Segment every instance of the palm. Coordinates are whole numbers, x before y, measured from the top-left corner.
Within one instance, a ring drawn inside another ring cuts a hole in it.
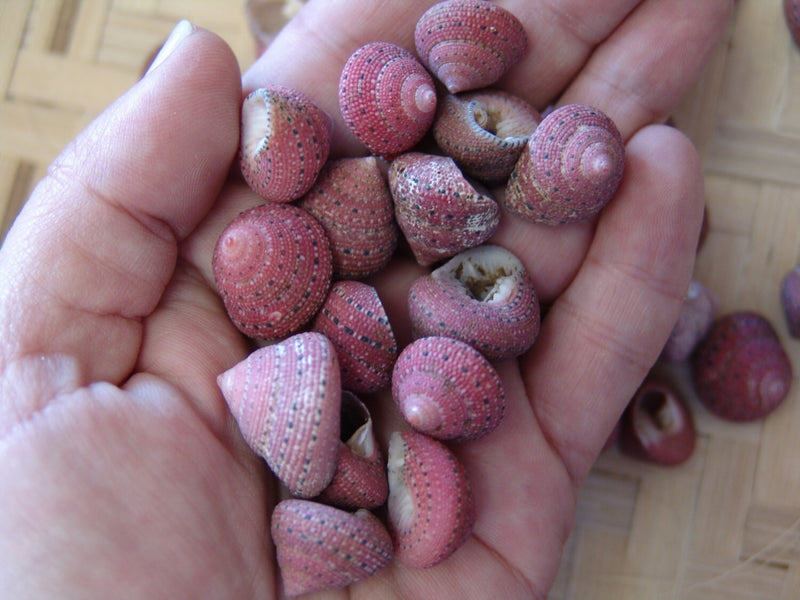
[[[0,300],[4,329],[0,463],[0,481],[21,482],[1,494],[0,583],[26,593],[116,585],[117,595],[158,595],[260,597],[277,586],[267,528],[275,487],[263,464],[244,446],[214,385],[214,376],[243,356],[247,347],[223,314],[210,275],[210,254],[217,235],[234,214],[257,201],[235,178],[224,183],[235,152],[240,91],[232,56],[211,35],[195,35],[71,148],[36,192],[0,255],[4,284]],[[471,476],[479,509],[475,534],[455,556],[431,570],[410,570],[394,565],[352,591],[364,597],[544,597],[558,567],[560,550],[570,529],[576,490],[634,388],[655,358],[677,312],[690,272],[703,199],[696,159],[684,138],[668,128],[644,125],[669,113],[697,76],[730,10],[729,2],[618,2],[619,8],[564,1],[554,32],[532,25],[533,50],[509,87],[543,105],[569,84],[562,99],[589,101],[610,113],[628,140],[629,162],[624,186],[598,223],[556,231],[506,218],[495,240],[518,254],[533,274],[542,300],[551,306],[537,343],[527,356],[500,365],[509,404],[505,423],[488,438],[456,448]],[[340,65],[356,44],[377,38],[409,45],[414,19],[430,2],[409,3],[364,3],[357,24],[341,11],[345,1],[314,4],[243,78],[246,89],[271,80],[304,89],[335,115],[335,83]],[[399,260],[375,281],[401,339],[406,328],[402,297],[416,270]],[[648,54],[638,50],[657,36],[668,18],[673,36]],[[540,4],[519,1],[506,4],[524,19],[532,19]],[[337,151],[350,152],[355,148],[338,124]],[[8,544],[24,535],[30,556]],[[134,141],[138,156],[109,140]],[[34,569],[44,555],[52,568],[43,573]],[[557,56],[564,67],[556,73],[546,56]],[[324,26],[327,39],[308,33]],[[109,151],[94,156],[98,143]],[[387,431],[392,421],[379,413]]]

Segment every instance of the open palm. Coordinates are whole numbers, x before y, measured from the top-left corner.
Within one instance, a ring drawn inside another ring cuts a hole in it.
[[[360,152],[338,117],[335,90],[340,68],[354,47],[379,38],[412,48],[413,25],[430,1],[327,0],[311,3],[241,80],[232,52],[214,35],[197,29],[161,64],[112,106],[63,152],[34,192],[0,250],[0,593],[4,597],[267,598],[281,594],[268,528],[276,487],[264,464],[244,445],[214,382],[216,375],[246,355],[247,345],[226,318],[214,288],[209,259],[218,233],[237,212],[260,201],[234,173],[241,93],[270,82],[301,88],[336,118],[336,154]],[[479,515],[473,537],[449,560],[429,570],[412,570],[393,564],[374,578],[330,597],[381,598],[544,598],[554,578],[574,514],[576,492],[630,396],[656,358],[674,322],[691,275],[703,204],[702,182],[696,154],[682,133],[660,124],[696,81],[727,21],[733,1],[633,0],[503,1],[525,24],[532,44],[527,57],[504,79],[504,87],[542,107],[553,101],[591,103],[612,116],[627,141],[628,159],[623,186],[597,222],[555,229],[527,224],[506,214],[493,241],[517,253],[532,274],[542,302],[550,307],[535,346],[519,360],[499,363],[508,402],[505,423],[485,439],[455,447],[471,477]],[[374,280],[401,342],[408,340],[405,292],[420,268],[401,258]],[[389,409],[376,416],[390,429]]]

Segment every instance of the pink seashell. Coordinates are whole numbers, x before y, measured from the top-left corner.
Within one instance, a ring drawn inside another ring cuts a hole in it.
[[[347,158],[328,162],[312,188],[297,204],[310,213],[322,224],[330,241],[333,258],[333,276],[340,279],[360,279],[379,271],[389,262],[397,246],[398,232],[394,217],[394,208],[387,183],[375,157]]]
[[[435,336],[418,339],[405,347],[395,364],[392,380],[392,395],[404,418],[414,429],[437,439],[463,441],[478,439],[493,431],[502,421],[505,407],[505,398],[502,383],[495,369],[482,354],[466,343],[452,338]]]
[[[304,497],[315,497],[332,481],[340,449],[340,422],[341,388],[338,362],[333,346],[324,335],[314,332],[298,334],[274,345],[261,348],[217,378],[217,383],[244,438],[250,447],[265,460],[274,473],[287,487],[291,494]]]
[[[341,437],[342,441],[336,471],[330,484],[317,499],[321,502],[347,509],[363,508],[372,509],[384,504],[388,495],[388,483],[384,458],[375,440],[371,416],[366,406],[351,392],[343,391],[342,398]]]
[[[379,519],[364,509],[351,513],[337,508],[307,500],[287,499],[278,503],[273,512],[271,520],[271,533],[276,549],[277,561],[280,568],[286,595],[290,597],[318,591],[340,589],[369,577],[388,565],[393,556],[392,541],[388,532]]]
[[[541,118],[535,108],[519,97],[497,90],[485,90],[476,92],[445,96],[440,102],[432,130],[435,140],[444,153],[452,157],[465,173],[490,185],[500,184],[505,182]]]
[[[416,338],[439,335],[460,339],[474,347],[490,360],[500,360],[517,356],[529,349],[538,335],[540,323],[540,306],[529,275],[517,257],[502,247],[486,244],[461,253],[431,273],[418,279],[412,284],[409,294],[409,314],[412,324],[412,335]]]
[[[415,27],[415,44],[421,60],[447,88],[450,93],[454,93],[486,87],[498,81],[507,70],[521,59],[527,48],[527,35],[522,24],[512,13],[487,0],[446,0],[434,5],[423,14]]]
[[[790,33],[796,44],[800,45],[800,0],[784,0],[784,14],[786,23]]]
[[[508,210],[528,220],[553,225],[567,224],[587,220],[599,212],[615,194],[621,182],[625,163],[625,148],[621,135],[611,119],[598,110],[586,105],[570,104],[556,109],[543,119],[534,132],[509,177],[504,203]]]
[[[433,80],[423,66],[410,52],[399,46],[385,42],[372,42],[358,48],[348,59],[341,74],[339,85],[339,105],[345,123],[359,141],[372,153],[391,158],[409,149],[422,139],[430,127],[436,112],[436,93]]]
[[[343,387],[356,392],[371,393],[387,388],[390,382],[392,366],[397,357],[398,349],[392,329],[382,303],[376,291],[372,286],[356,281],[341,281],[334,284],[313,324],[314,329],[326,335],[335,346],[341,368]]]
[[[274,202],[289,202],[300,197],[311,187],[327,159],[329,153],[332,124],[330,117],[303,93],[283,86],[271,86],[254,90],[243,100],[242,111],[240,157],[242,174],[250,187],[266,200]]]
[[[389,172],[389,184],[395,204],[396,219],[418,263],[427,266],[484,242],[496,231],[500,220],[500,209],[494,199],[477,191],[464,177],[452,158],[413,152],[398,156],[391,164]]]
[[[761,315],[751,312],[735,312],[723,316],[715,321],[709,332],[696,349],[692,357],[693,376],[695,388],[701,401],[709,410],[722,418],[733,421],[753,421],[764,417],[781,404],[788,394],[792,380],[792,368],[791,363],[772,325]]]
[[[470,536],[476,519],[474,502],[465,470],[452,453],[443,443],[417,432],[395,432],[390,436],[388,466],[389,488],[388,511],[389,525],[395,541],[395,554],[398,561],[409,567],[430,568],[453,554]]]
[[[309,214],[293,205],[267,204],[249,209],[237,216],[223,232],[217,242],[213,257],[213,269],[218,289],[231,320],[245,334],[253,338],[275,340],[296,332],[313,317],[320,307],[330,289],[332,265],[329,244],[322,226]]]
[[[793,337],[800,338],[800,266],[797,266],[786,274],[782,280],[781,289],[781,302],[789,333]]]
[[[666,362],[678,363],[688,359],[696,346],[708,332],[714,320],[718,305],[718,299],[712,291],[694,279],[690,284],[678,319],[659,357]]]

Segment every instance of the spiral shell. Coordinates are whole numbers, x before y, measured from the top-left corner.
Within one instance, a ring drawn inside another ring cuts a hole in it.
[[[689,358],[694,349],[707,333],[714,320],[718,305],[718,300],[715,294],[708,288],[698,281],[691,280],[679,317],[659,357],[666,362],[679,363]]]
[[[256,350],[241,362],[218,376],[217,383],[244,438],[250,447],[264,459],[273,472],[294,496],[311,497],[318,495],[332,481],[340,449],[340,424],[341,390],[339,368],[334,348],[324,335],[314,332],[296,334],[282,342]]]
[[[455,95],[447,95],[441,100],[432,129],[435,140],[444,153],[453,158],[464,173],[491,185],[505,182],[541,118],[535,108],[519,97],[497,90],[485,90]]]
[[[390,438],[388,456],[389,497],[388,502],[389,527],[395,541],[395,557],[404,565],[424,568],[436,565],[456,551],[470,537],[476,518],[474,502],[466,472],[455,456],[443,443],[417,432],[394,432]]]
[[[331,244],[333,263],[333,277],[340,279],[361,279],[377,272],[389,262],[395,250],[398,239],[398,232],[394,217],[394,208],[387,183],[375,157],[346,158],[328,162],[310,191],[298,202],[298,206],[308,211],[321,223]]]
[[[277,561],[280,568],[286,595],[292,597],[317,591],[340,589],[372,576],[390,562],[393,556],[392,540],[388,532],[379,519],[366,510],[362,509],[352,513],[308,500],[288,499],[278,503],[273,511],[271,519],[271,533],[276,549]]]
[[[497,230],[500,218],[500,207],[492,198],[477,191],[465,178],[452,158],[413,152],[398,156],[391,164],[389,171],[389,185],[395,204],[396,220],[418,263],[427,266],[484,242]]]
[[[375,288],[362,282],[346,280],[335,283],[313,323],[314,329],[326,335],[335,346],[339,359],[343,388],[362,393],[374,393],[389,386],[392,366],[397,357],[398,349],[394,334],[383,306]]]
[[[485,436],[496,428],[502,421],[505,407],[505,396],[501,380],[495,369],[482,354],[466,343],[452,338],[433,336],[419,339],[406,346],[395,364],[392,379],[392,395],[406,421],[416,430],[438,439],[459,441],[469,441]]]
[[[407,150],[419,142],[429,129],[435,115],[437,100],[433,80],[423,66],[410,52],[399,46],[385,42],[372,42],[358,48],[348,59],[341,74],[339,84],[339,102],[341,113],[347,126],[359,141],[373,154],[390,158]]]
[[[420,277],[411,286],[408,305],[413,338],[440,335],[459,339],[474,347],[490,360],[500,360],[520,355],[534,343],[540,328],[540,307],[530,276],[518,258],[508,251],[498,246],[486,244],[461,253],[428,275]]]
[[[275,340],[296,332],[312,318],[321,306],[331,285],[332,261],[328,240],[322,227],[310,214],[293,205],[279,204],[266,204],[244,211],[231,222],[218,239],[213,256],[213,270],[219,292],[229,316],[240,331],[253,338]]]
[[[787,273],[784,277],[781,284],[781,302],[788,329],[790,335],[796,338],[800,338],[800,265]]]
[[[528,46],[527,34],[522,24],[512,13],[488,0],[446,0],[434,5],[423,14],[415,27],[415,45],[421,60],[436,77],[443,83],[450,93],[454,93],[486,87],[498,81],[507,70],[521,59]]]
[[[312,185],[326,161],[329,153],[332,124],[330,117],[302,92],[281,86],[271,86],[254,90],[245,99],[242,106],[240,156],[241,170],[247,184],[266,200],[274,202],[289,202],[302,196]]]
[[[556,109],[543,119],[534,132],[509,177],[504,203],[508,210],[528,220],[553,225],[567,224],[587,220],[599,212],[615,194],[621,182],[625,163],[625,148],[621,135],[611,119],[598,110],[586,105],[570,104]]]
[[[725,419],[733,421],[750,421],[762,418],[780,405],[787,395],[792,381],[792,369],[790,361],[772,325],[761,315],[747,311],[730,313],[716,320],[708,333],[698,346],[692,357],[693,377],[695,388],[702,403],[712,412]]]

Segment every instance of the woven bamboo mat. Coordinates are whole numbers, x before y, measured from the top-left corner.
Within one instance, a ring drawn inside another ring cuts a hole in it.
[[[601,457],[580,495],[577,524],[565,552],[562,568],[551,594],[551,600],[800,599],[800,393],[798,381],[786,403],[763,423],[730,425],[709,415],[688,392],[701,436],[696,453],[686,465],[669,469],[643,465],[612,451]],[[754,309],[769,317],[784,339],[797,373],[800,369],[800,341],[788,339],[778,299],[780,278],[800,260],[800,51],[792,45],[784,24],[779,0],[740,0],[726,37],[696,89],[675,115],[677,125],[693,138],[704,161],[711,232],[698,260],[696,277],[720,295],[722,311]],[[0,0],[0,239],[54,156],[101,110],[136,81],[146,60],[181,17],[217,32],[231,44],[243,70],[253,61],[253,45],[242,10],[223,0]]]

